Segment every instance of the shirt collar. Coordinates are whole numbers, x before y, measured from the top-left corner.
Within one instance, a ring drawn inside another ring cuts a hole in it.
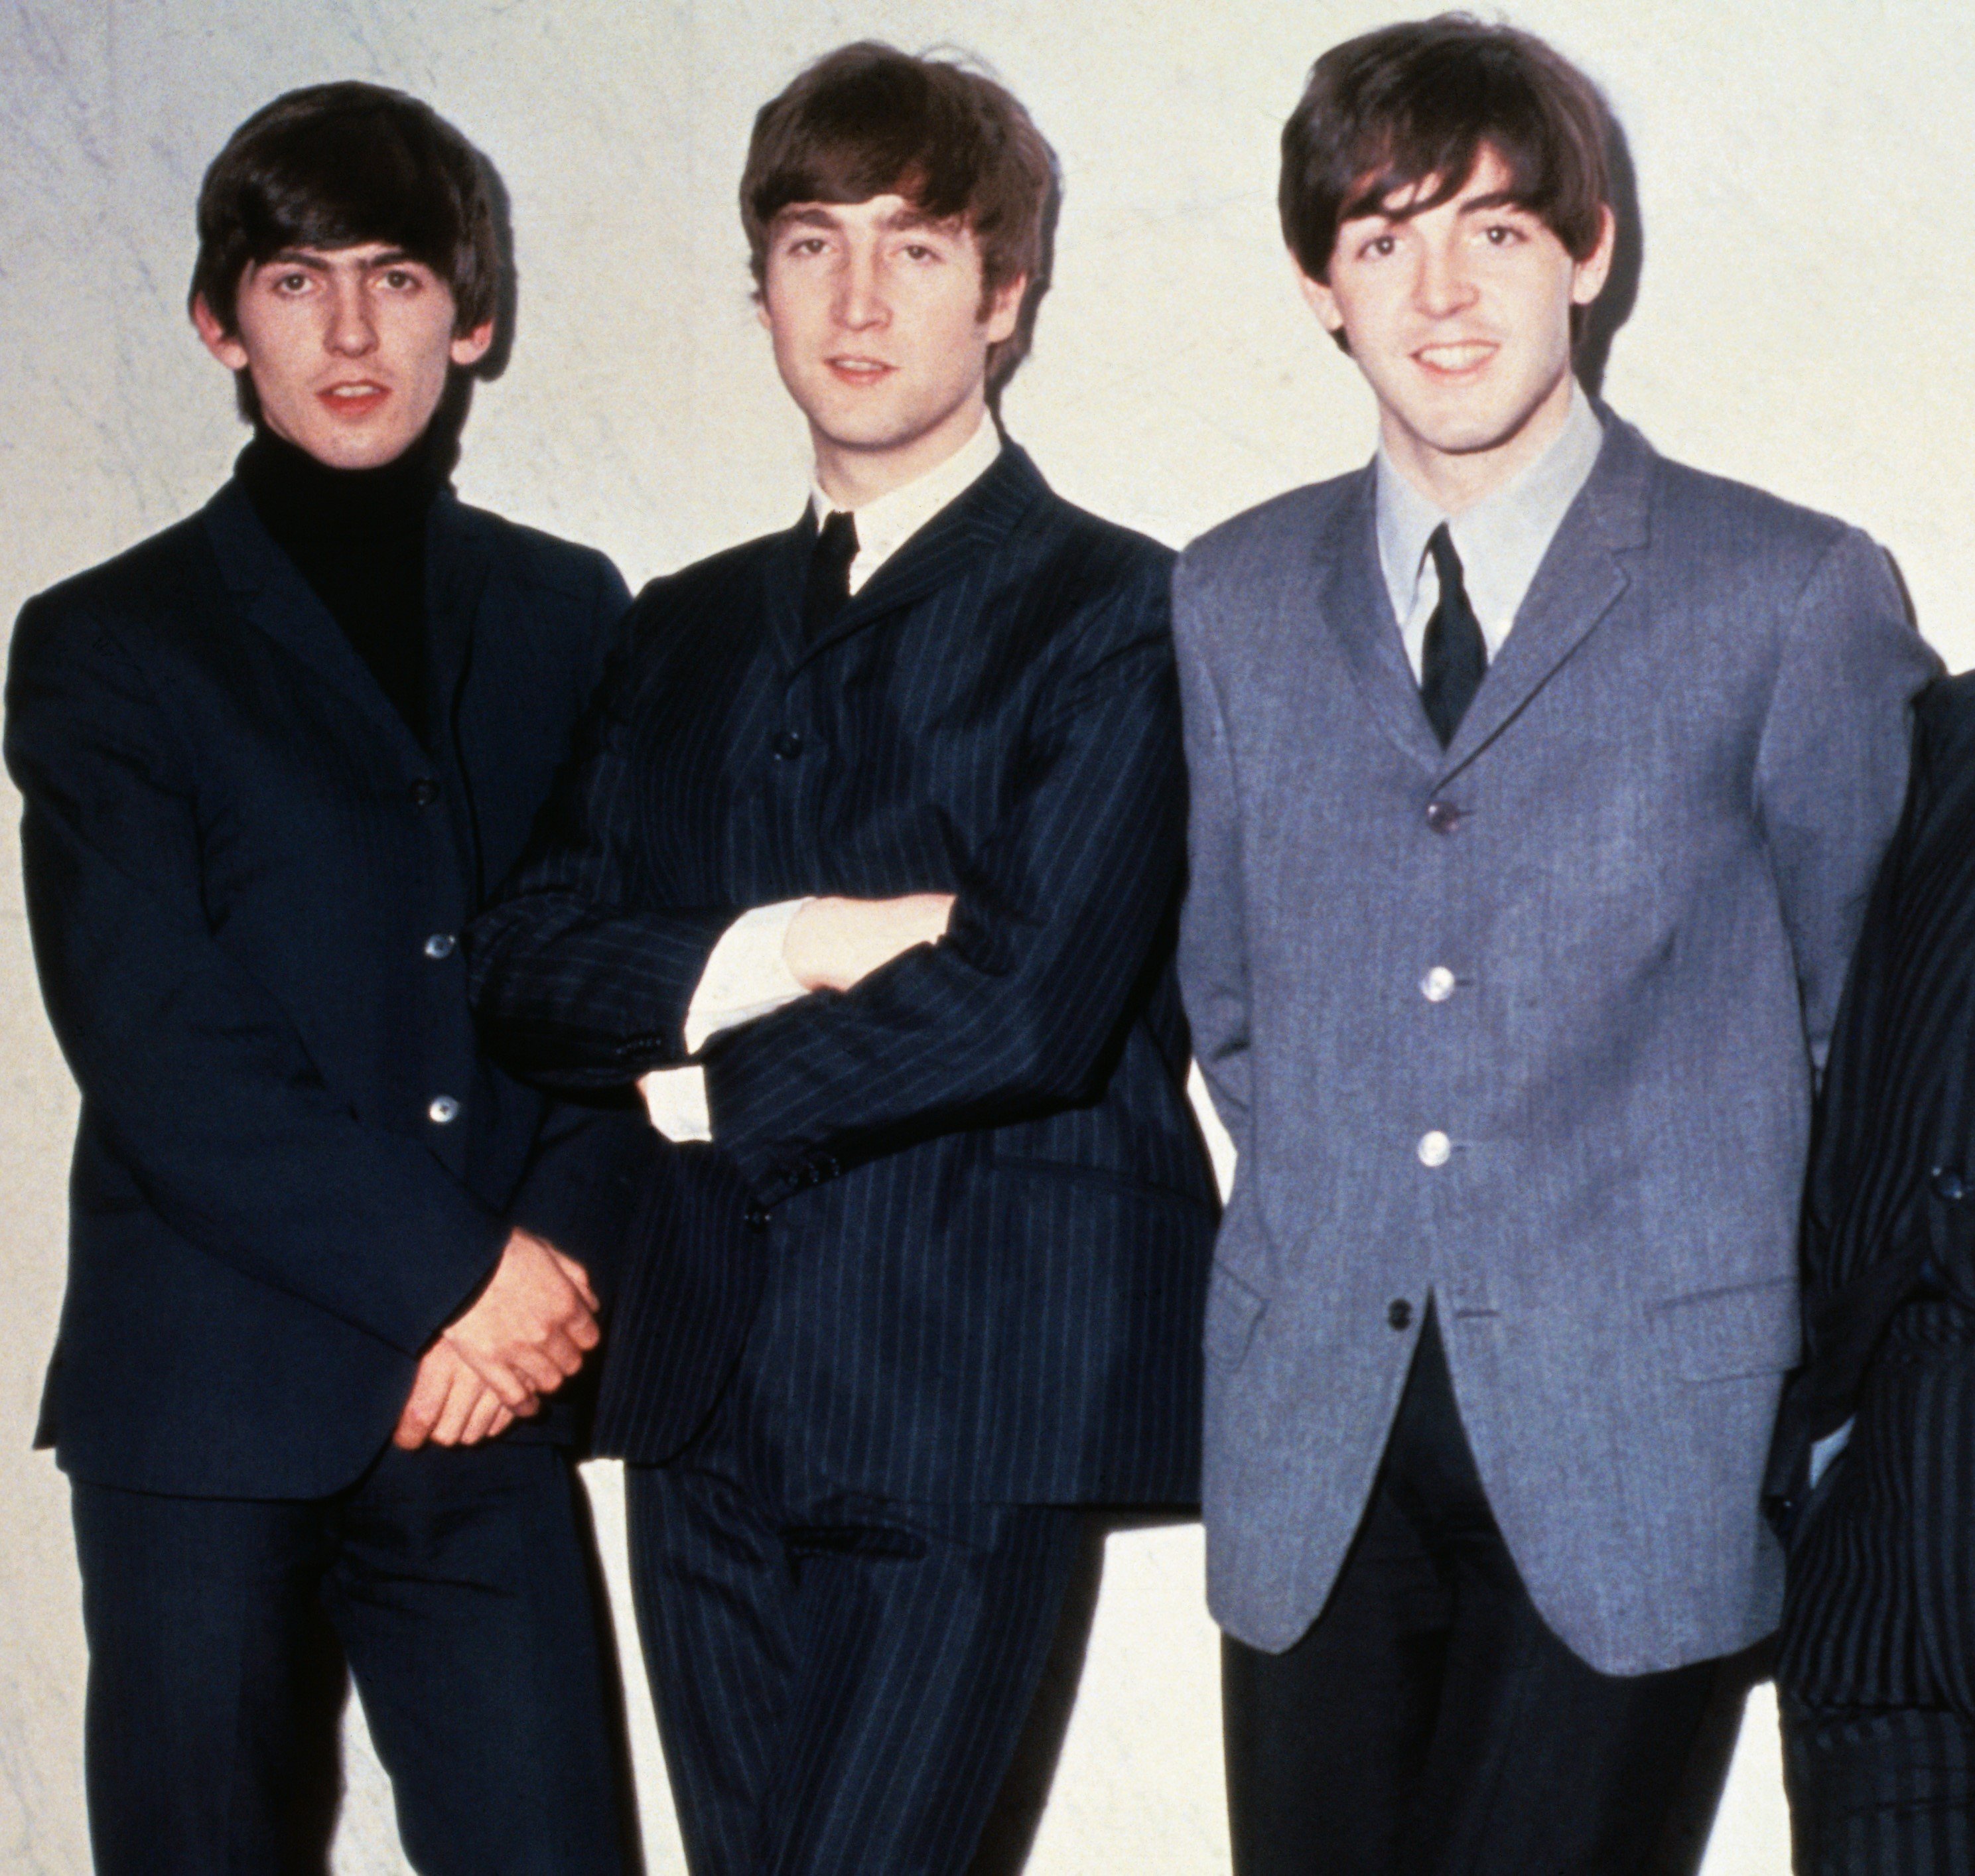
[[[849,591],[856,593],[902,545],[981,476],[999,458],[1003,442],[993,419],[984,412],[981,422],[969,440],[949,457],[912,480],[854,510],[859,549],[849,569]],[[817,481],[813,478],[810,495],[811,509],[820,524],[835,507]]]
[[[1464,583],[1492,656],[1507,635],[1556,530],[1591,473],[1602,442],[1602,427],[1585,393],[1573,379],[1563,429],[1542,455],[1504,485],[1458,515],[1450,517],[1412,485],[1393,463],[1382,441],[1376,458],[1376,523],[1381,565],[1393,608],[1417,671],[1418,645],[1438,595],[1438,580],[1425,551],[1429,537],[1444,521],[1462,563]]]

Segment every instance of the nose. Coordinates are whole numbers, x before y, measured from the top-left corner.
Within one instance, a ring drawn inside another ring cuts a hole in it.
[[[1421,311],[1430,317],[1442,317],[1462,311],[1471,304],[1478,291],[1467,265],[1464,248],[1458,240],[1426,242],[1415,285],[1416,298]]]
[[[360,282],[345,279],[336,281],[328,297],[328,324],[324,341],[328,350],[340,356],[360,357],[374,348],[376,343],[376,327],[367,296]]]
[[[836,312],[839,324],[849,330],[864,330],[882,324],[889,318],[889,308],[875,254],[854,250],[847,258],[837,277]]]

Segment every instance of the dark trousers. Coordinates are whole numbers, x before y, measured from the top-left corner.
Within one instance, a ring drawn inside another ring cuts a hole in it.
[[[1369,1505],[1336,1586],[1313,1626],[1284,1654],[1270,1655],[1228,1638],[1224,1646],[1224,1720],[1236,1876],[1622,1876],[1643,1868],[1654,1849],[1707,1710],[1717,1671],[1713,1662],[1642,1677],[1607,1677],[1585,1666],[1549,1632],[1531,1603],[1487,1503],[1459,1419],[1438,1329],[1429,1313]]]
[[[96,1868],[107,1876],[280,1876],[324,1868],[318,1741],[323,1733],[319,1638],[324,1615],[334,1627],[393,1792],[406,1855],[424,1876],[610,1876],[623,1869],[624,1808],[577,1483],[563,1453],[542,1444],[496,1444],[468,1451],[389,1449],[355,1487],[324,1501],[185,1499],[75,1482],[72,1497],[90,1657],[86,1715],[87,1796]]]
[[[691,1461],[627,1470],[628,1519],[636,1605],[682,1836],[693,1876],[959,1876],[971,1859],[1033,1700],[1080,1550],[1081,1514],[1061,1507],[902,1503],[835,1493],[768,1503],[720,1468]]]
[[[1957,1713],[1938,1708],[1815,1709],[1786,1697],[1782,1704],[1785,1776],[1791,1815],[1794,1868],[1799,1876],[1963,1876],[1975,1868],[1975,1730]]]

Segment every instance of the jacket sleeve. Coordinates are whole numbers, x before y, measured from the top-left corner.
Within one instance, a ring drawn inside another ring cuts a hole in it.
[[[714,1040],[705,1055],[713,1138],[759,1198],[770,1201],[839,1168],[942,1132],[993,1124],[1096,1097],[1113,1056],[1122,1023],[1171,915],[1181,869],[1185,794],[1163,556],[1094,593],[1064,632],[1070,654],[1052,671],[1014,772],[1020,778],[998,826],[960,878],[947,937],[902,954],[843,994],[820,991]]]
[[[1227,723],[1217,685],[1198,639],[1194,614],[1201,601],[1189,591],[1184,559],[1175,573],[1175,625],[1188,780],[1188,885],[1179,933],[1178,964],[1180,982],[1198,1061],[1217,1112],[1238,1148],[1246,1140],[1250,1101],[1247,954],[1242,912],[1239,805]]]
[[[1787,631],[1757,756],[1756,803],[1795,961],[1811,1060],[1822,1072],[1849,961],[1879,863],[1899,818],[1906,785],[1914,695],[1941,667],[1912,627],[1886,555],[1863,534],[1848,530],[1822,557],[1799,595]]]
[[[685,1016],[715,942],[744,907],[658,909],[636,859],[637,810],[642,792],[633,748],[639,610],[634,608],[624,643],[609,664],[573,757],[539,818],[526,854],[491,908],[475,920],[467,935],[468,981],[478,1019],[493,1050],[508,1066],[547,1086],[587,1090],[626,1086],[652,1068],[683,1063]]]
[[[203,909],[192,762],[139,665],[104,619],[33,601],[17,624],[7,685],[6,761],[24,798],[22,851],[28,914],[44,1001],[90,1118],[161,1218],[206,1252],[411,1354],[417,1353],[486,1278],[506,1237],[503,1219],[469,1196],[419,1141],[364,1122],[325,1082],[285,1010],[212,934]]]

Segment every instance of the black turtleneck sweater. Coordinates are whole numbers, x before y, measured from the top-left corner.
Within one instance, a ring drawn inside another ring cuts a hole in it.
[[[440,447],[431,429],[400,457],[377,468],[353,470],[331,468],[265,428],[258,428],[235,467],[260,520],[324,603],[400,715],[422,742],[429,744],[426,572],[426,524],[433,499],[445,481],[451,452]]]

